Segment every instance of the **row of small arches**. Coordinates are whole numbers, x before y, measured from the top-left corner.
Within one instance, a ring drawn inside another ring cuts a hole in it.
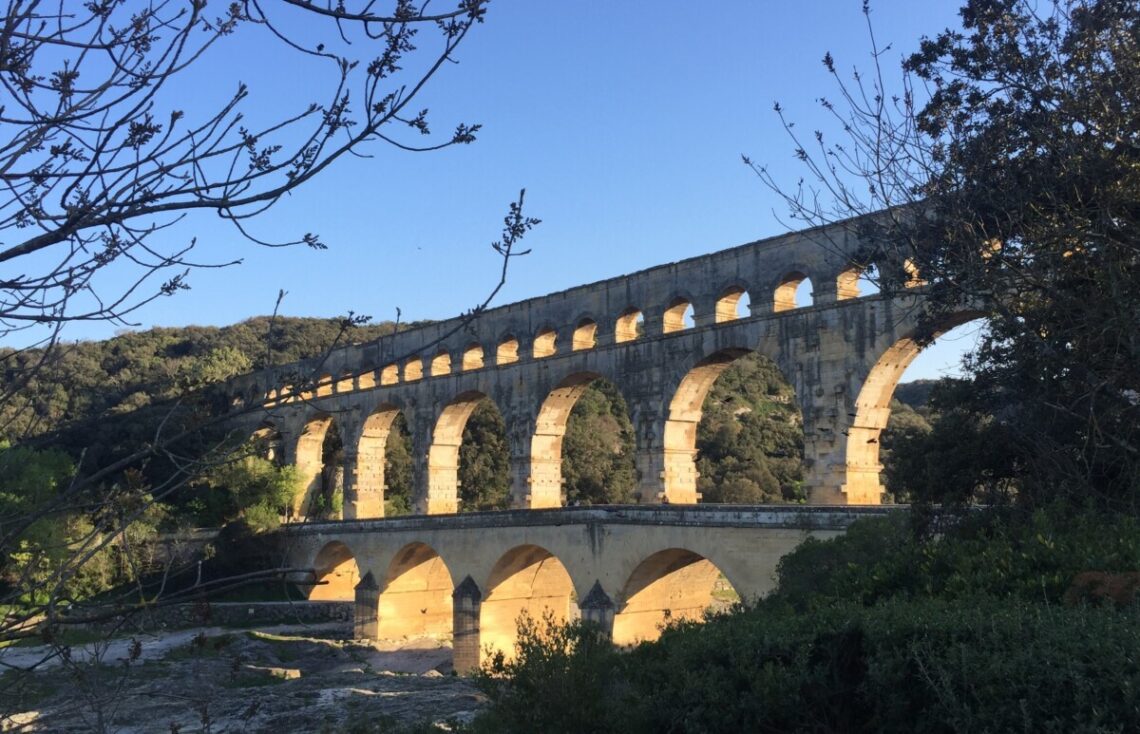
[[[348,371],[338,379],[330,374],[322,375],[312,390],[295,394],[292,386],[268,393],[266,399],[271,405],[283,394],[285,402],[323,397],[336,394],[418,381],[425,378],[452,374],[456,366],[449,351],[442,349],[427,361],[419,357],[410,358],[404,364],[390,363],[379,370],[356,374]],[[773,295],[770,311],[778,313],[811,306],[814,302],[811,280],[803,272],[793,271],[782,278]],[[724,289],[713,306],[713,324],[728,323],[752,315],[750,295],[744,287],[733,285]],[[662,314],[661,333],[669,335],[695,326],[695,317],[692,302],[679,296],[668,304]],[[614,322],[614,343],[633,342],[645,335],[645,317],[641,310],[632,306],[619,313]],[[585,317],[579,320],[570,336],[570,352],[588,350],[597,347],[598,323],[594,318]],[[845,300],[860,297],[865,282],[863,268],[852,267],[839,274],[837,281],[837,300]],[[557,329],[548,326],[541,328],[532,340],[531,359],[544,359],[559,353]],[[458,372],[480,370],[488,365],[483,343],[473,342],[459,353]],[[513,364],[520,360],[521,343],[515,335],[507,335],[496,345],[494,357],[494,366]],[[906,266],[908,288],[922,284],[909,260]]]

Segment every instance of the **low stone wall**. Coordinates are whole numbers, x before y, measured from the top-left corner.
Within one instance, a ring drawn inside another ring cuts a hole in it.
[[[348,601],[297,601],[293,602],[202,602],[162,606],[155,608],[86,608],[78,616],[87,619],[98,620],[81,625],[89,628],[148,631],[203,626],[254,626],[286,624],[320,624],[334,622],[343,623],[347,629],[352,625],[353,603]]]

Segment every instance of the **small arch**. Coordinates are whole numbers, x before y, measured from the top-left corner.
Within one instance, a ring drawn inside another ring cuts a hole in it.
[[[572,340],[572,351],[592,349],[596,346],[596,339],[597,323],[592,319],[588,318],[584,318],[580,320],[573,333]]]
[[[496,351],[496,365],[502,365],[514,363],[519,360],[519,343],[516,337],[507,335],[499,344]]]
[[[548,614],[556,623],[564,623],[572,618],[573,583],[569,574],[562,562],[545,548],[535,545],[522,545],[507,551],[493,567],[486,585],[487,595],[482,602],[480,616],[480,639],[483,648],[502,652],[508,659],[514,656],[517,634],[517,623],[520,616],[525,614],[538,621]]]
[[[462,354],[461,363],[461,371],[467,371],[479,369],[484,366],[484,351],[482,345],[478,343],[473,343],[466,347]]]
[[[353,392],[355,388],[355,381],[353,372],[350,370],[346,370],[342,372],[341,376],[334,386],[334,391],[338,394]]]
[[[311,601],[352,601],[355,597],[355,587],[361,581],[358,566],[352,551],[341,541],[330,541],[319,551],[313,563],[315,585],[310,590],[307,598]]]
[[[267,460],[277,465],[281,465],[284,459],[283,444],[283,437],[273,423],[266,421],[251,435],[250,442],[253,455]]]
[[[666,308],[663,315],[663,333],[672,333],[692,327],[694,318],[693,308],[690,302],[684,298],[677,296]]]
[[[685,620],[699,620],[710,607],[726,606],[734,599],[739,599],[735,590],[712,562],[697,553],[681,548],[671,548],[653,554],[640,563],[627,581],[618,599],[618,606],[614,617],[613,640],[616,645],[625,646],[656,639],[666,623]]]
[[[793,271],[784,275],[774,292],[773,303],[773,312],[779,312],[791,310],[812,305],[813,299],[811,280],[803,273],[799,271]]]
[[[454,586],[450,571],[438,553],[431,547],[421,542],[415,542],[401,548],[389,563],[378,604],[378,637],[382,639],[423,638],[445,639],[452,634],[453,613],[452,596]]]
[[[741,312],[740,308],[743,300],[747,299],[747,291],[742,287],[733,285],[727,288],[717,300],[715,308],[715,323],[722,323],[739,319],[747,315]]]
[[[450,374],[451,370],[451,361],[449,353],[444,350],[440,350],[431,362],[430,369],[430,375],[434,377]]]
[[[411,382],[420,380],[423,376],[423,360],[419,357],[410,359],[405,363],[404,370],[404,382]]]
[[[913,288],[922,286],[927,284],[927,281],[922,278],[916,263],[910,258],[904,259],[903,268],[905,277],[904,288]]]
[[[557,338],[557,332],[551,328],[544,328],[535,337],[533,348],[533,357],[536,359],[548,357],[554,355],[557,350],[556,340]]]
[[[331,374],[326,373],[321,375],[317,381],[315,394],[317,398],[330,395],[333,393],[334,381]]]
[[[380,375],[380,386],[387,386],[397,384],[399,380],[398,365],[394,363],[391,363],[382,368]]]
[[[621,343],[634,340],[642,336],[644,329],[644,315],[640,310],[634,307],[629,307],[618,316],[615,327],[615,343]]]
[[[857,265],[852,265],[838,274],[836,286],[837,286],[837,300],[845,300],[857,298],[861,295],[860,284],[863,278],[864,268]]]
[[[357,381],[358,389],[363,390],[373,389],[376,385],[376,371],[374,367],[369,366],[357,376]]]

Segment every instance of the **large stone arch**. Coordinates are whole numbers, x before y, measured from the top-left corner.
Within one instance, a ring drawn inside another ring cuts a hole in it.
[[[652,554],[639,563],[627,579],[618,597],[613,626],[613,641],[620,646],[658,638],[662,627],[670,621],[693,620],[700,619],[708,608],[715,603],[718,584],[723,577],[720,569],[711,561],[698,553],[682,548],[669,548]]]
[[[486,392],[471,390],[460,394],[444,406],[434,424],[427,460],[427,479],[426,514],[448,514],[458,512],[458,484],[459,450],[462,443],[464,429],[471,415],[480,402],[491,397]]]
[[[356,459],[352,497],[346,497],[346,517],[361,519],[383,517],[386,484],[385,471],[386,450],[389,437],[396,419],[402,412],[401,408],[392,403],[382,403],[371,411],[363,423],[360,435],[356,443]]]
[[[562,486],[562,446],[570,415],[577,401],[596,380],[609,380],[603,374],[591,371],[583,371],[570,374],[549,391],[543,399],[534,422],[534,431],[530,443],[529,491],[530,500],[528,506],[532,508],[557,507],[563,505]]]
[[[567,622],[576,612],[574,583],[566,566],[553,554],[545,548],[535,545],[521,545],[510,549],[502,555],[491,570],[483,587],[486,591],[481,605],[479,626],[481,647],[501,652],[509,658],[513,656],[519,617],[524,614],[537,621],[549,616],[556,622]]]
[[[687,371],[677,385],[670,400],[662,434],[662,464],[663,500],[671,503],[690,504],[698,502],[697,481],[698,477],[695,464],[697,428],[701,419],[704,401],[717,378],[737,359],[751,352],[746,348],[727,348],[718,351],[698,362]]]
[[[313,560],[314,578],[315,583],[309,591],[308,597],[309,601],[352,601],[355,596],[355,588],[361,579],[356,557],[348,546],[340,541],[331,541],[323,546]]]
[[[840,491],[847,504],[881,504],[884,489],[881,482],[882,465],[879,460],[880,434],[887,424],[890,414],[890,402],[901,378],[909,365],[928,344],[919,341],[913,330],[889,345],[880,355],[863,380],[855,402],[855,411],[847,430],[845,446],[845,479]],[[962,312],[944,318],[933,331],[933,339],[958,326],[983,317],[981,312]]]
[[[442,558],[434,548],[422,542],[414,542],[403,547],[397,552],[388,566],[380,590],[378,605],[378,638],[393,639],[419,637],[446,638],[452,634],[452,597],[454,585],[451,573]]]
[[[343,466],[331,463],[327,444],[328,439],[340,439],[340,428],[331,414],[319,413],[306,420],[296,446],[296,462],[303,491],[298,494],[291,509],[294,516],[307,517],[315,516],[328,509],[327,502],[321,502],[324,497],[326,501],[343,477]]]

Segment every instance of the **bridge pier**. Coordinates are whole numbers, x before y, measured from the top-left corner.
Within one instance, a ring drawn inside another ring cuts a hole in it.
[[[378,616],[379,598],[379,587],[371,571],[368,571],[356,586],[355,590],[353,613],[353,638],[359,640],[376,640],[379,636],[379,620]]]
[[[467,576],[455,589],[452,595],[453,601],[453,667],[455,672],[461,675],[470,673],[478,669],[481,662],[480,619],[482,600],[482,593],[471,577]]]
[[[581,621],[594,624],[607,638],[612,640],[616,606],[612,599],[603,589],[599,581],[595,581],[595,583],[587,595],[579,603]]]

